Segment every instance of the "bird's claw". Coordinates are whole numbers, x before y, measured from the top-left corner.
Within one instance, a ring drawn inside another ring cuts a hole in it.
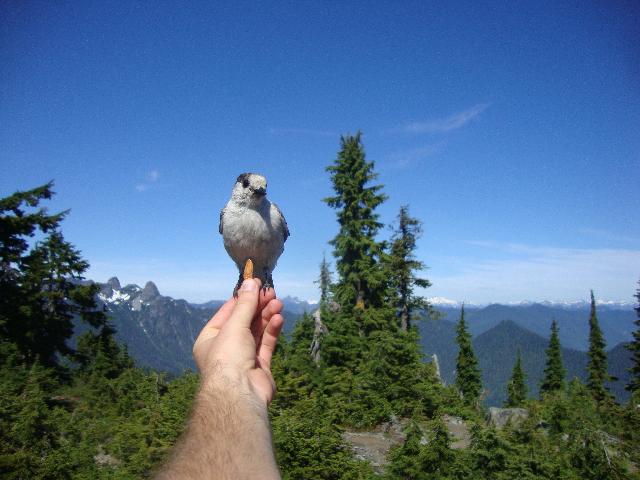
[[[263,292],[266,296],[266,292],[270,289],[273,289],[274,287],[273,283],[273,279],[270,272],[266,269],[265,270],[265,281],[262,287]]]

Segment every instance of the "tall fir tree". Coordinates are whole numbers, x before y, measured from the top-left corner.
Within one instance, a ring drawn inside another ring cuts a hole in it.
[[[526,401],[527,397],[526,375],[523,369],[520,349],[518,349],[517,354],[516,361],[513,369],[511,378],[507,385],[507,399],[505,403],[505,407],[520,407]]]
[[[81,282],[89,264],[82,258],[80,252],[64,239],[59,227],[67,212],[49,215],[46,209],[41,207],[35,211],[30,210],[39,207],[40,201],[52,198],[52,182],[25,192],[18,192],[0,201],[0,338],[15,344],[27,363],[31,363],[37,359],[46,366],[58,366],[59,354],[71,356],[75,353],[67,342],[73,332],[73,318],[79,318],[95,327],[103,327],[107,321],[104,312],[97,308],[94,298],[99,286]],[[28,240],[38,232],[44,237],[31,246]]]
[[[640,390],[640,281],[638,281],[639,286],[636,292],[635,297],[638,303],[638,304],[635,308],[637,318],[634,322],[637,328],[633,333],[633,340],[626,346],[632,353],[632,366],[629,370],[630,374],[630,380],[625,388],[630,392],[634,393]]]
[[[421,353],[417,340],[417,331],[401,332],[397,320],[388,270],[385,263],[386,244],[375,239],[382,225],[375,210],[387,198],[381,191],[382,185],[370,185],[377,176],[374,171],[374,163],[366,160],[360,134],[342,137],[340,150],[334,164],[328,167],[335,195],[325,200],[328,205],[335,209],[340,230],[332,241],[337,279],[333,289],[333,299],[339,308],[328,312],[325,324],[328,332],[323,338],[319,372],[321,389],[329,398],[330,407],[336,414],[336,421],[358,426],[373,425],[388,418],[392,411],[404,415],[414,408],[420,408],[427,393],[420,377],[422,370]]]
[[[334,253],[339,280],[335,289],[338,302],[343,308],[356,307],[360,309],[371,306],[378,307],[384,302],[384,286],[386,279],[379,263],[383,252],[383,244],[376,241],[376,235],[382,226],[375,209],[388,198],[381,191],[382,185],[368,185],[378,177],[374,170],[374,163],[366,160],[360,132],[353,136],[341,136],[341,148],[334,163],[326,169],[330,173],[335,195],[324,199],[329,206],[335,209],[340,228],[338,233],[330,243],[334,248]]]
[[[546,353],[546,365],[543,380],[540,387],[541,394],[549,393],[563,389],[565,384],[565,378],[566,372],[563,365],[560,340],[559,339],[557,321],[553,319],[551,327],[551,335]]]
[[[591,304],[589,322],[589,343],[587,373],[588,371],[587,386],[596,401],[600,402],[611,397],[604,385],[610,378],[607,372],[607,368],[606,343],[597,318],[596,308],[596,304],[593,291],[591,291]]]
[[[482,388],[481,375],[478,364],[478,361],[473,350],[472,341],[465,318],[464,304],[461,309],[461,313],[459,321],[456,327],[456,341],[458,345],[458,351],[456,365],[456,377],[455,384],[462,395],[465,402],[469,405],[477,405]]]
[[[400,209],[397,219],[398,223],[392,237],[389,253],[385,258],[385,263],[387,267],[392,288],[394,292],[394,302],[399,319],[401,330],[406,332],[409,328],[413,317],[417,311],[426,309],[430,306],[425,298],[415,293],[415,287],[428,288],[431,284],[430,280],[417,277],[417,272],[426,269],[425,264],[415,258],[416,241],[422,235],[422,226],[419,220],[410,216],[408,205],[403,205]]]

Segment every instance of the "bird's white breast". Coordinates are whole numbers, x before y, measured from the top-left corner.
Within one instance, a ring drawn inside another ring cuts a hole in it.
[[[256,272],[266,268],[270,271],[275,267],[278,257],[282,254],[284,241],[280,223],[281,221],[269,202],[265,199],[259,210],[248,208],[239,208],[230,201],[224,210],[223,237],[225,248],[240,269],[244,266],[246,259],[250,258],[254,261]]]

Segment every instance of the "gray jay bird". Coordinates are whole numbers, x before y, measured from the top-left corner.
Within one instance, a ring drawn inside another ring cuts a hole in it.
[[[251,259],[254,266],[254,276],[261,279],[264,289],[273,288],[272,272],[276,265],[278,259],[283,252],[285,241],[290,235],[286,220],[277,205],[266,198],[267,181],[264,176],[253,173],[244,173],[239,175],[233,188],[230,200],[220,212],[219,232],[223,237],[225,249],[236,264],[239,270],[239,279],[233,293],[237,297],[237,292],[243,281],[243,270],[247,260]]]

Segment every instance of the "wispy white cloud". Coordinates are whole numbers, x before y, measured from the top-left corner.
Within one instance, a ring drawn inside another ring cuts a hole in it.
[[[336,137],[339,135],[335,132],[326,130],[306,128],[269,128],[268,133],[274,135],[292,134],[303,135],[328,136]]]
[[[154,169],[148,173],[144,182],[141,182],[135,185],[135,190],[139,192],[144,192],[150,189],[158,180],[160,175],[158,170]]]
[[[444,144],[441,142],[435,144],[419,147],[403,151],[398,151],[387,156],[385,160],[388,166],[395,168],[403,168],[423,160],[438,153],[442,150]]]
[[[601,298],[612,300],[630,300],[635,290],[640,272],[640,250],[624,249],[580,249],[545,247],[517,244],[485,242],[467,242],[487,249],[484,260],[455,258],[450,262],[457,264],[456,273],[441,275],[432,269],[433,286],[427,294],[479,303],[498,302],[515,302],[523,300],[578,300],[588,298],[590,288]]]
[[[461,128],[476,118],[489,107],[489,103],[482,103],[465,110],[440,119],[435,119],[422,122],[414,122],[404,125],[401,130],[408,133],[444,133]]]

